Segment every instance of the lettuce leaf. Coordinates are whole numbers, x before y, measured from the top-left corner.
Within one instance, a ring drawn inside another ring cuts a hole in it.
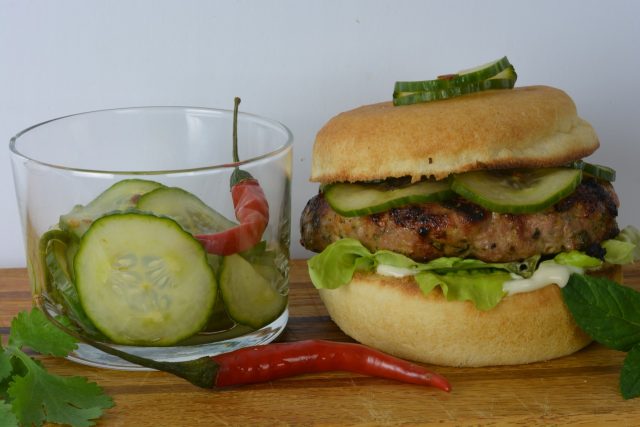
[[[308,260],[308,267],[311,280],[316,288],[334,289],[349,283],[356,271],[372,271],[374,262],[370,252],[357,240],[353,239],[343,239],[330,245],[320,254],[315,256]]]
[[[334,289],[349,283],[356,271],[375,273],[378,266],[392,267],[413,276],[425,296],[439,286],[448,301],[470,301],[480,310],[492,309],[506,294],[502,288],[504,282],[513,279],[513,274],[525,278],[530,277],[537,268],[541,257],[537,256],[521,261],[502,263],[489,263],[474,259],[466,259],[455,257],[442,257],[423,263],[417,262],[406,256],[387,250],[382,250],[372,253],[356,239],[346,238],[332,243],[321,253],[307,260],[311,281],[317,289]],[[616,264],[626,264],[640,259],[640,231],[632,226],[628,226],[618,236],[602,243],[606,251],[604,262]],[[558,254],[553,259],[555,263],[584,269],[597,268],[602,265],[603,261],[580,251],[574,250]]]
[[[431,271],[425,271],[416,275],[415,279],[421,290],[425,295],[431,292],[435,287],[439,286],[448,301],[469,301],[473,302],[477,309],[485,311],[495,307],[506,294],[503,290],[503,283],[511,279],[510,273],[502,271],[483,272],[479,270],[462,270],[443,274],[438,274]]]
[[[384,265],[407,270],[415,279],[424,294],[431,292],[435,287],[439,286],[448,300],[472,301],[478,309],[487,310],[495,306],[505,294],[502,290],[502,283],[512,278],[511,273],[525,274],[529,275],[535,270],[539,257],[520,262],[504,263],[487,263],[474,259],[465,259],[454,257],[443,257],[424,263],[418,263],[405,256],[391,251],[383,250],[372,253],[357,240],[346,238],[331,244],[321,253],[308,260],[309,273],[312,282],[317,289],[334,289],[349,283],[356,271],[375,272],[378,265]]]
[[[576,250],[573,250],[568,252],[563,252],[559,254],[554,257],[553,261],[559,264],[576,267],[583,268],[593,268],[600,267],[603,263],[600,259],[590,256],[584,253]]]
[[[640,259],[640,230],[633,226],[627,226],[613,239],[608,240],[602,243],[602,247],[606,250],[605,261],[612,264],[628,264]]]

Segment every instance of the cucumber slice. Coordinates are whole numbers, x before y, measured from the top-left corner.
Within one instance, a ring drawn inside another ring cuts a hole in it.
[[[413,104],[423,102],[427,102],[447,99],[463,95],[486,90],[509,89],[513,88],[517,79],[515,78],[494,78],[478,82],[470,83],[458,86],[452,86],[436,90],[416,92],[408,92],[400,93],[393,98],[393,102],[396,106]],[[513,71],[513,75],[516,75],[514,69],[507,69]]]
[[[69,246],[78,246],[72,239],[66,239],[50,238],[45,249],[46,254],[45,259],[47,269],[51,279],[51,288],[50,293],[53,300],[62,307],[63,313],[88,334],[93,337],[99,339],[104,339],[104,337],[96,328],[87,316],[81,305],[75,285],[72,279],[72,269],[68,263],[68,258]]]
[[[39,250],[40,264],[46,268],[47,264],[47,251],[52,241],[56,240],[66,244],[69,244],[72,240],[76,240],[73,234],[59,229],[50,229],[42,235],[39,241]],[[44,289],[53,295],[56,291],[52,284],[50,271],[45,276],[45,284]],[[73,269],[68,267],[67,272],[71,277],[73,274]],[[68,258],[66,263],[69,267],[73,265]],[[77,248],[77,240],[74,244]],[[74,253],[71,255],[75,255],[75,251]]]
[[[74,263],[77,288],[81,304],[88,316],[100,331],[114,342],[120,344],[145,345],[171,345],[198,332],[205,326],[214,305],[217,288],[216,278],[208,264],[206,254],[201,244],[172,219],[153,215],[133,212],[107,214],[96,220],[82,238]]]
[[[268,324],[277,318],[286,307],[287,297],[279,292],[274,283],[268,280],[255,269],[253,265],[238,254],[224,257],[220,277],[220,291],[230,317],[239,323],[257,329]]]
[[[419,203],[444,200],[454,195],[450,188],[449,183],[445,181],[422,181],[402,187],[390,187],[384,184],[357,184],[341,183],[330,185],[324,188],[325,198],[334,211],[343,216],[351,217],[367,215],[382,212],[392,208],[414,203]]]
[[[76,205],[71,212],[60,217],[59,225],[61,229],[72,233],[79,238],[84,234],[94,220],[108,212],[125,210],[135,207],[138,198],[143,194],[163,186],[163,185],[154,181],[137,179],[126,179],[116,183],[103,192],[86,206]]]
[[[456,86],[461,86],[480,82],[496,76],[508,68],[514,69],[506,56],[498,60],[468,70],[464,70],[452,75],[431,80],[419,81],[400,81],[395,83],[394,92],[394,96],[402,96],[413,92],[432,91],[436,91]]]
[[[571,163],[570,167],[582,170],[583,172],[596,178],[610,182],[614,182],[616,178],[616,171],[609,167],[601,165],[589,163],[585,162],[581,160],[578,160]]]
[[[509,170],[477,171],[461,174],[454,176],[451,187],[453,191],[465,198],[494,212],[501,213],[530,213],[542,211],[572,193],[581,181],[581,171],[577,169],[565,168],[542,168],[544,169],[525,170],[515,169]]]
[[[161,187],[142,195],[139,199],[136,206],[140,210],[170,217],[180,224],[184,229],[194,235],[199,234],[204,234],[222,231],[233,227],[237,224],[229,220],[221,214],[208,206],[195,195],[180,188],[172,187]]]

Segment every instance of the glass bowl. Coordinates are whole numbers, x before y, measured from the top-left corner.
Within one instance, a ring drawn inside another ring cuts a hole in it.
[[[162,361],[180,361],[270,342],[282,332],[288,320],[287,298],[289,265],[292,134],[281,122],[239,112],[234,133],[234,111],[191,107],[137,107],[88,112],[54,119],[31,127],[17,134],[10,142],[12,166],[27,255],[27,266],[33,295],[45,298],[52,313],[65,315],[86,334],[127,352]],[[68,358],[92,366],[132,370],[145,369],[82,344]],[[232,190],[249,189],[233,201]],[[247,179],[231,184],[231,176]],[[233,142],[237,134],[236,158]]]

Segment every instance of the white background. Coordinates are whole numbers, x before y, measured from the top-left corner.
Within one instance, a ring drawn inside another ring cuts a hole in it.
[[[311,149],[316,132],[332,115],[361,105],[390,99],[395,81],[424,79],[470,67],[507,55],[519,73],[518,85],[545,84],[564,88],[575,100],[580,115],[595,126],[603,146],[590,160],[609,165],[619,171],[616,187],[622,203],[619,221],[622,226],[631,223],[640,226],[640,83],[640,2],[630,0],[430,1],[230,1],[160,0],[104,1],[0,0],[0,139],[4,142],[0,154],[0,267],[25,266],[24,252],[8,152],[8,139],[23,128],[51,118],[88,110],[139,105],[182,105],[231,108],[234,95],[242,97],[243,110],[276,119],[288,125],[294,134],[294,171],[292,255],[299,258],[311,255],[299,246],[298,218],[306,202],[317,190],[317,185],[308,182]]]

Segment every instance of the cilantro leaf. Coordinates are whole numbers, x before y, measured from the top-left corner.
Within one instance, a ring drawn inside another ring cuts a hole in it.
[[[607,279],[596,277],[576,274],[572,274],[567,284],[563,289],[563,296],[566,304],[580,328],[598,342],[610,348],[623,351],[628,351],[635,345],[640,342],[640,292]]]
[[[634,346],[629,352],[625,358],[620,377],[620,387],[623,398],[628,399],[634,398],[640,396],[640,343]]]
[[[30,312],[22,311],[12,320],[9,344],[18,348],[27,346],[40,353],[61,357],[64,357],[77,348],[75,339],[66,334],[50,323],[43,313],[38,308],[33,308]]]
[[[13,370],[10,358],[8,354],[0,347],[0,385],[4,379],[8,378],[11,374]],[[1,394],[1,389],[0,392]]]
[[[76,427],[86,427],[94,425],[93,421],[101,416],[104,410],[113,406],[113,402],[97,384],[88,382],[84,377],[62,377],[50,374],[25,354],[18,350],[14,354],[24,363],[28,370],[27,375],[14,377],[13,382],[9,385],[8,394],[11,399],[14,413],[22,425],[40,425],[45,421],[62,424],[69,424]]]
[[[7,404],[4,400],[0,400],[0,427],[18,427],[18,421],[11,409],[11,405]]]

